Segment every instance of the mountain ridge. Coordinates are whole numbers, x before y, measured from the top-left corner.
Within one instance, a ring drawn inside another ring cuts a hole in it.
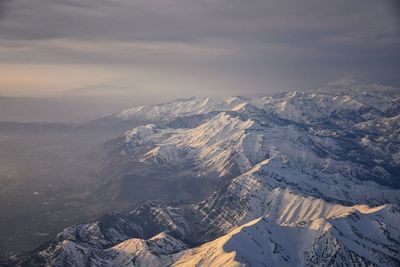
[[[15,264],[37,266],[48,264],[58,266],[84,265],[95,266],[166,266],[198,265],[203,266],[262,266],[269,264],[280,266],[396,266],[400,264],[400,182],[398,178],[400,173],[400,94],[392,90],[380,92],[378,84],[370,86],[349,84],[337,92],[288,92],[261,98],[228,97],[218,100],[207,98],[195,98],[181,99],[163,104],[135,108],[107,117],[107,123],[136,120],[154,122],[133,128],[110,142],[107,156],[120,172],[110,177],[106,184],[115,183],[124,173],[146,177],[156,176],[167,181],[215,180],[224,179],[225,183],[203,200],[190,204],[145,203],[138,208],[123,214],[111,213],[90,224],[75,225],[63,231],[54,240],[35,251],[9,259],[2,265],[9,266]],[[123,180],[119,180],[120,187],[128,189]],[[154,246],[170,248],[166,250],[154,250]],[[359,88],[372,89],[359,92]]]

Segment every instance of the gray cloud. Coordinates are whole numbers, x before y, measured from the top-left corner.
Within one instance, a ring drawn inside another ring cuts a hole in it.
[[[240,91],[239,86],[249,86],[249,90],[258,91],[273,87],[300,87],[314,86],[344,76],[352,75],[394,84],[400,84],[400,79],[395,70],[400,68],[400,44],[398,8],[394,1],[386,0],[330,0],[326,1],[314,0],[293,1],[289,0],[270,1],[260,0],[145,0],[140,1],[120,0],[111,1],[103,0],[16,0],[10,1],[0,0],[0,61],[4,64],[41,64],[102,65],[121,68],[146,70],[155,75],[162,73],[174,79],[194,85],[203,77],[212,76],[218,85],[231,86],[233,91]],[[130,86],[129,82],[120,81],[123,86]]]
[[[356,34],[360,38],[393,36],[394,31],[398,31],[393,16],[388,16],[390,9],[383,1],[369,0],[345,1],[341,0],[333,1],[319,1],[313,0],[293,1],[288,0],[272,1],[255,0],[247,1],[233,0],[201,1],[159,0],[135,1],[119,0],[115,1],[93,0],[78,1],[48,0],[15,0],[6,2],[5,6],[7,19],[0,35],[10,38],[21,39],[63,38],[96,39],[140,40],[165,41],[192,41],[201,39],[224,38],[235,40],[264,41],[278,41],[286,42],[293,38],[303,42],[307,41],[309,37],[343,36]]]

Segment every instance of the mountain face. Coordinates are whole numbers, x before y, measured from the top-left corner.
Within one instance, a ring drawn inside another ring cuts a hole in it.
[[[66,229],[55,238],[34,251],[16,256],[3,263],[4,266],[250,266],[400,266],[400,93],[392,88],[376,85],[347,85],[332,85],[327,91],[305,92],[289,92],[261,98],[230,97],[222,99],[200,98],[181,99],[164,104],[134,108],[106,117],[107,123],[136,120],[151,123],[133,128],[106,144],[107,152],[106,169],[113,166],[106,184],[114,183],[119,185],[113,191],[115,195],[129,194],[129,186],[135,183],[134,179],[118,179],[125,173],[146,178],[157,177],[172,186],[198,182],[190,190],[186,187],[177,187],[170,200],[185,200],[184,196],[200,190],[204,196],[213,188],[195,188],[200,185],[221,182],[217,189],[203,200],[193,204],[149,202],[127,213],[110,213],[89,224],[74,225]]]

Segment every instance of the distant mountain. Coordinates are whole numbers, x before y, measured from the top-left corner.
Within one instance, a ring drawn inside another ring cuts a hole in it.
[[[128,87],[117,86],[108,84],[91,84],[93,85],[88,85],[77,88],[71,89],[64,92],[64,95],[68,96],[99,97],[97,96],[113,97],[122,95],[123,96],[129,96],[130,91]]]
[[[154,194],[165,200],[187,201],[197,194],[198,200],[209,193],[207,198],[194,204],[150,202],[126,214],[111,213],[90,224],[76,225],[66,229],[53,240],[34,251],[11,258],[3,265],[52,266],[284,266],[399,266],[400,260],[400,91],[382,86],[348,83],[313,92],[287,92],[259,98],[230,97],[221,99],[201,98],[181,99],[164,104],[133,108],[102,118],[100,122],[110,125],[123,122],[151,123],[131,129],[103,146],[105,161],[102,169],[103,179],[98,193],[110,199],[133,198],[129,193],[140,180],[154,185]]]

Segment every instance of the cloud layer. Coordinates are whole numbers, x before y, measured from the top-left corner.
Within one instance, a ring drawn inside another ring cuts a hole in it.
[[[354,76],[391,84],[400,84],[400,78],[397,72],[400,67],[400,29],[399,10],[396,1],[384,0],[327,0],[304,0],[300,1],[284,0],[265,1],[261,0],[143,0],[138,1],[124,0],[0,0],[0,71],[4,73],[0,79],[0,93],[14,91],[26,92],[31,91],[55,92],[92,84],[104,83],[133,88],[132,93],[175,94],[208,94],[213,91],[217,94],[264,93],[268,91],[293,87],[304,88],[318,85],[345,76]]]

